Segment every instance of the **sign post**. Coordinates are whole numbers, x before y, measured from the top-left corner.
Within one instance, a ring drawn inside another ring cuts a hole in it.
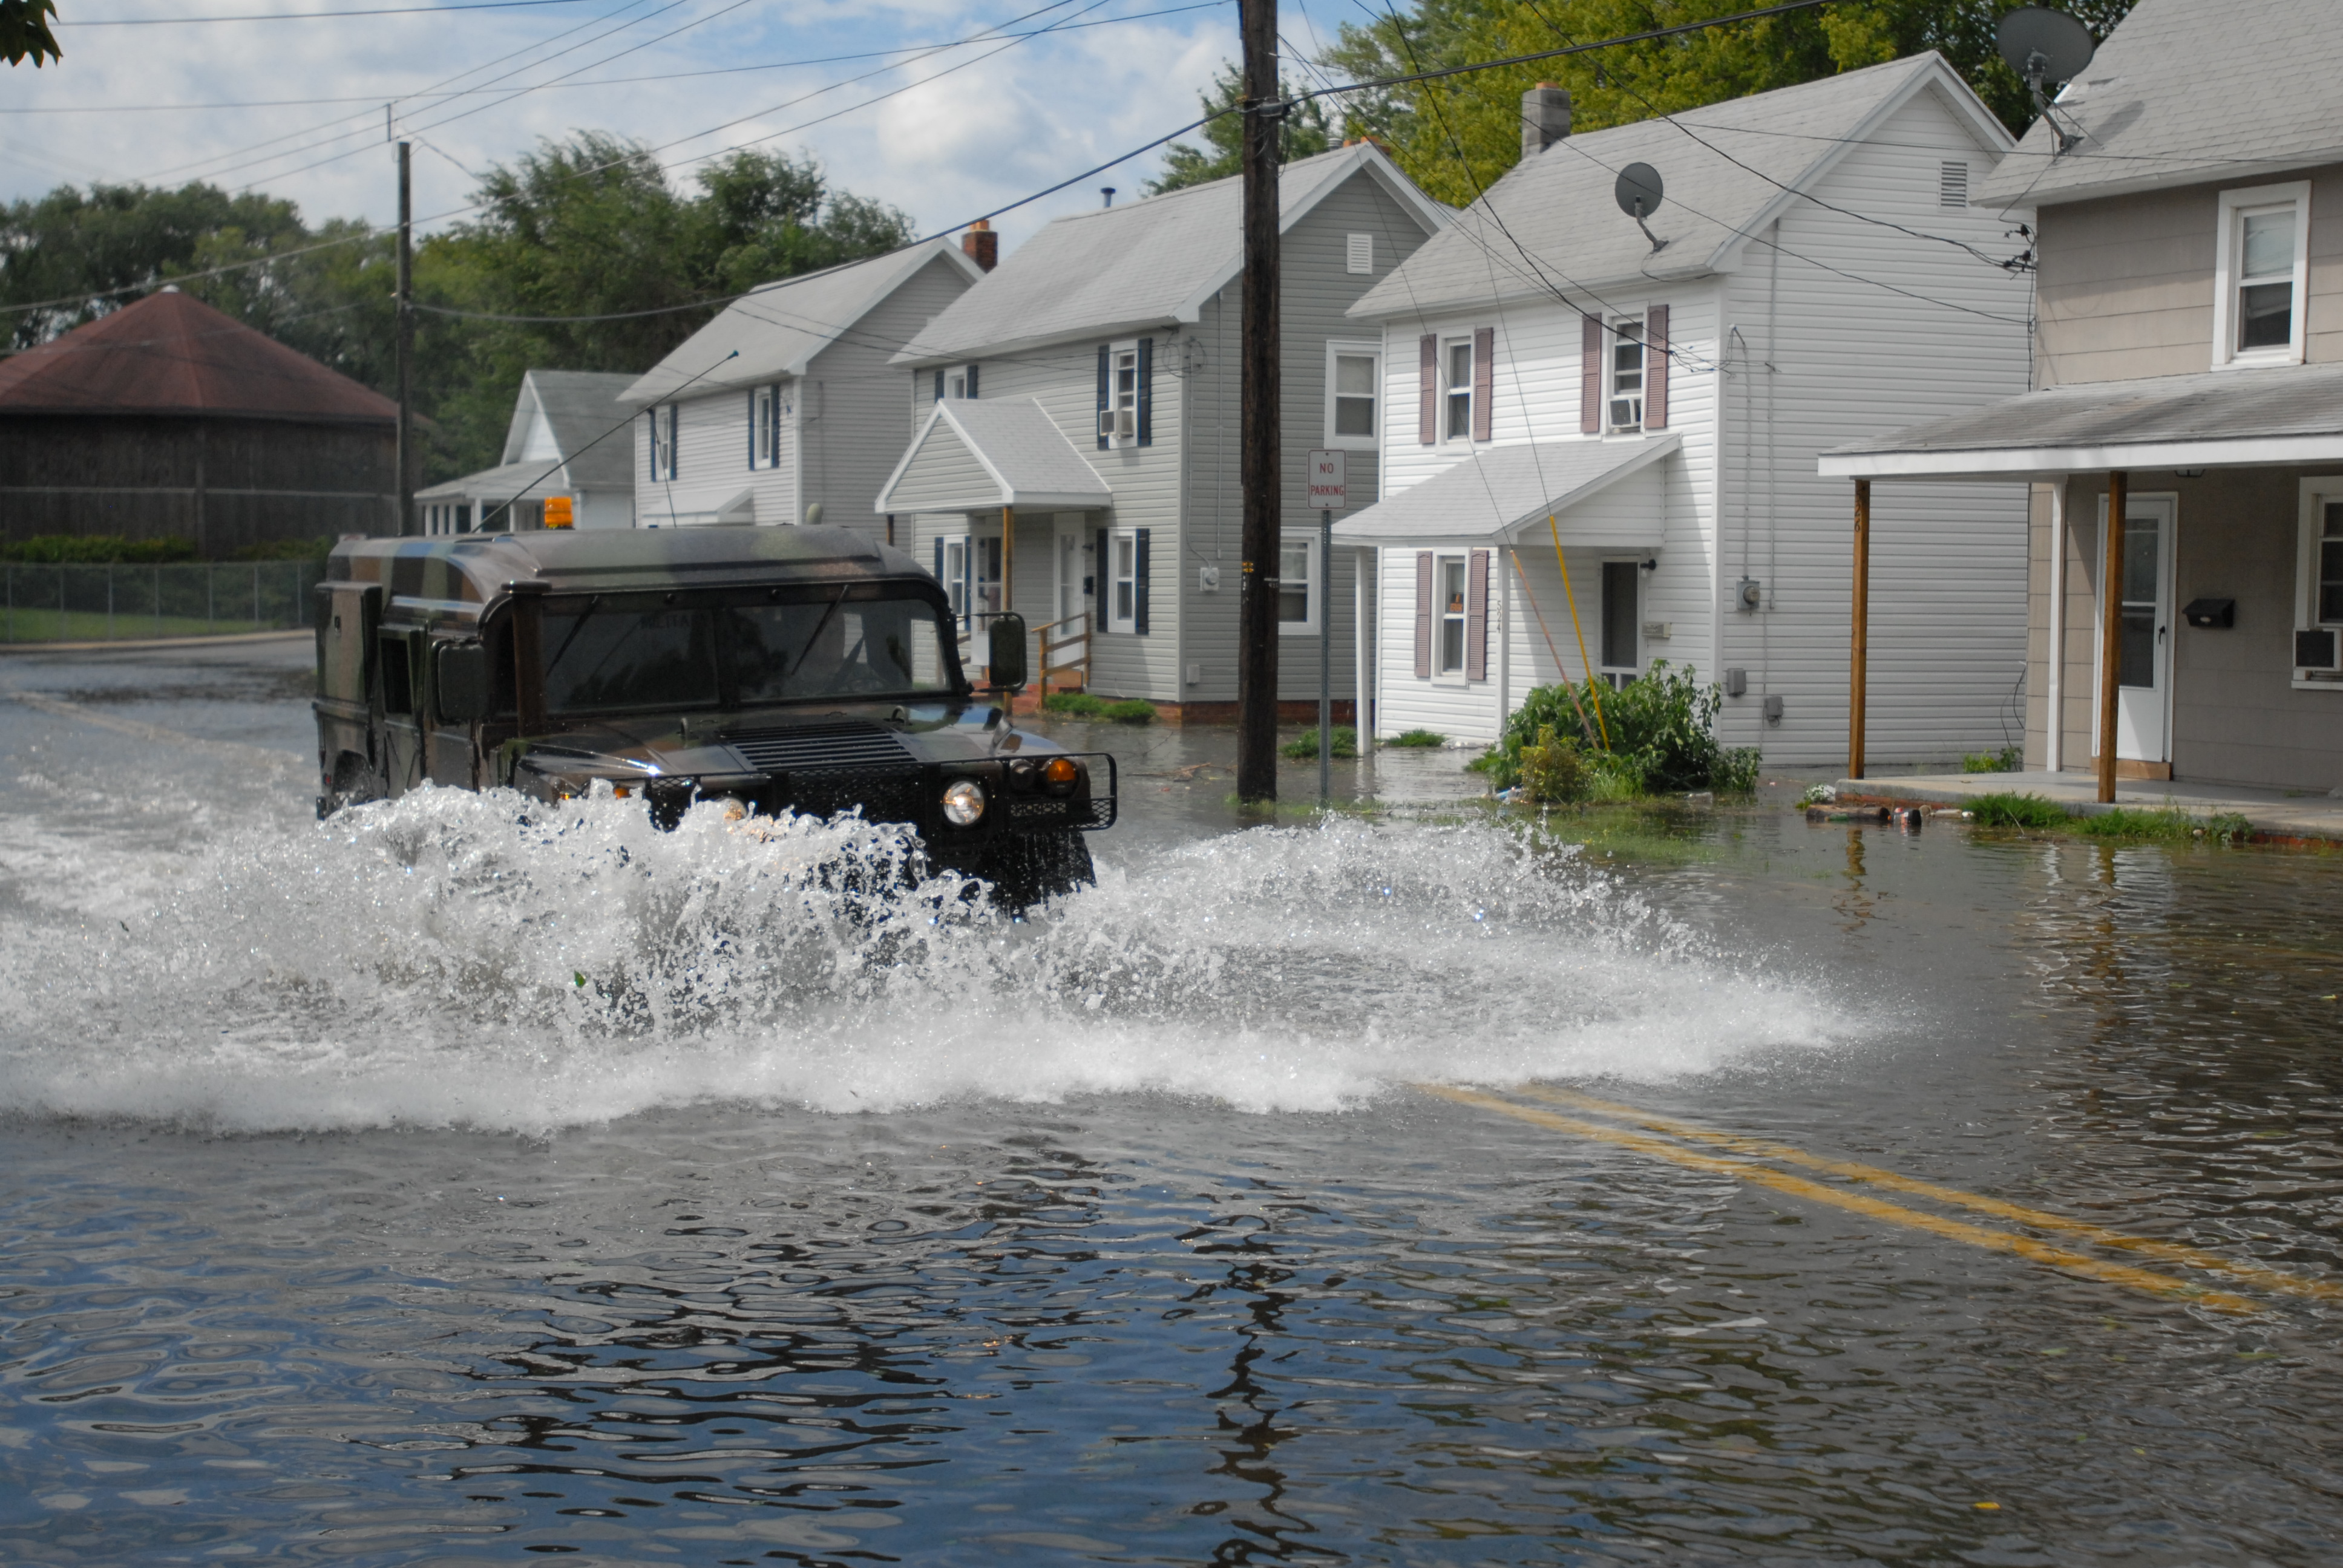
[[[1318,727],[1319,747],[1319,793],[1322,802],[1330,801],[1332,749],[1331,700],[1332,511],[1346,508],[1345,453],[1342,449],[1312,449],[1309,460],[1310,505],[1321,510],[1321,534],[1314,583],[1320,624],[1319,647],[1320,681]]]

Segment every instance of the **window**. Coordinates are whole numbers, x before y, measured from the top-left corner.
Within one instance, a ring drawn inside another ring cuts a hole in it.
[[[1136,438],[1140,383],[1140,357],[1137,344],[1116,345],[1111,352],[1108,406],[1112,427],[1101,432],[1117,440],[1131,440]]]
[[[1315,534],[1292,534],[1282,537],[1280,556],[1277,617],[1281,633],[1315,635],[1319,629],[1319,617],[1322,610],[1323,594],[1319,568],[1320,540]]]
[[[1462,556],[1436,557],[1436,674],[1460,676],[1466,674],[1468,560]]]
[[[1331,447],[1373,448],[1378,443],[1377,407],[1380,394],[1381,359],[1379,346],[1366,343],[1330,342],[1328,346],[1327,376],[1326,445]]]
[[[1346,273],[1353,275],[1373,275],[1373,237],[1371,233],[1353,233],[1346,236]]]
[[[1136,631],[1141,574],[1137,530],[1116,530],[1110,537],[1110,584],[1109,630],[1127,633]]]
[[[1474,378],[1473,341],[1468,337],[1447,343],[1445,360],[1443,439],[1471,441],[1473,427],[1473,397]]]
[[[650,477],[654,480],[673,480],[677,476],[677,439],[679,407],[674,404],[649,409],[650,431]]]
[[[1940,166],[1939,202],[1940,207],[1960,209],[1968,207],[1969,165],[1965,161],[1945,161]]]
[[[1639,432],[1644,427],[1645,369],[1644,324],[1641,318],[1630,318],[1612,323],[1606,372],[1605,427],[1614,433]]]
[[[978,366],[972,364],[937,370],[935,374],[935,397],[938,401],[974,399],[979,396],[980,377]]]
[[[750,469],[771,468],[778,465],[779,409],[779,387],[776,385],[756,387],[751,394]]]
[[[1601,672],[1613,686],[1623,686],[1639,673],[1638,642],[1641,563],[1632,560],[1614,560],[1604,562],[1602,584]]]
[[[2328,657],[2343,649],[2343,476],[2302,480],[2295,625],[2298,635],[2327,628],[2336,634],[2332,640],[2297,636],[2293,685],[2333,689],[2343,683],[2343,670],[2328,666]]]
[[[969,591],[969,536],[946,536],[940,542],[940,559],[939,577],[945,588],[951,615],[956,618],[966,616],[970,609]]]
[[[2307,279],[2308,183],[2296,182],[2220,193],[2217,254],[2214,366],[2298,363],[2303,359],[2303,307]]]

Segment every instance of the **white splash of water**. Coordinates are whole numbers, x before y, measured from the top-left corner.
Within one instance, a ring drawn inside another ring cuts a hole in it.
[[[427,789],[313,827],[233,829],[139,881],[150,900],[129,915],[16,911],[0,945],[0,1102],[30,1114],[146,1119],[239,1131],[425,1124],[540,1131],[679,1104],[739,1101],[870,1111],[980,1096],[1027,1101],[1135,1091],[1212,1097],[1246,1110],[1336,1109],[1411,1079],[1493,1084],[1601,1073],[1650,1080],[1710,1070],[1774,1046],[1822,1043],[1839,1025],[1815,998],[1735,970],[1614,880],[1488,825],[1363,824],[1254,829],[1120,861],[1106,838],[1099,885],[1012,922],[954,875],[906,884],[910,846],[898,832],[853,821],[729,822],[710,805],[660,834],[636,803],[596,799],[549,810],[508,794]]]

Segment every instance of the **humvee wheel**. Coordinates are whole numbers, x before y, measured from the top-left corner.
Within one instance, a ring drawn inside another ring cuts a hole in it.
[[[993,884],[996,905],[1020,911],[1050,897],[1064,895],[1095,881],[1094,866],[1084,836],[1077,830],[1008,836],[996,845],[979,872]]]
[[[356,752],[343,751],[337,756],[327,792],[317,798],[317,815],[321,821],[346,807],[376,798],[377,791],[372,789],[366,759]]]

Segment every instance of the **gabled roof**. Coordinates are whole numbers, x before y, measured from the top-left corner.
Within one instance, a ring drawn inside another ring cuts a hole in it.
[[[1506,298],[1543,297],[1642,278],[1685,278],[1732,269],[1752,238],[1913,97],[1932,88],[1969,127],[1981,146],[1998,156],[2012,144],[2006,130],[1940,55],[1929,53],[1678,114],[1565,137],[1521,163],[1350,309],[1353,318],[1387,320]],[[1641,161],[1662,174],[1665,196],[1649,227],[1667,246],[1658,255],[1614,198],[1618,173]]]
[[[623,392],[639,377],[627,373],[584,372],[532,368],[525,373],[504,453],[504,464],[520,464],[537,417],[541,412],[566,471],[568,487],[575,489],[631,489],[633,482],[631,436],[623,428],[633,418],[634,407],[622,400]],[[540,470],[550,460],[538,460]]]
[[[2331,0],[2140,0],[2100,47],[2090,65],[2058,95],[2058,110],[2079,123],[2086,139],[2070,152],[2056,155],[2053,129],[2037,120],[2012,156],[1977,187],[1979,201],[2042,206],[2162,186],[2224,180],[2257,183],[2283,177],[2285,171],[2343,161],[2343,20]]]
[[[255,418],[327,424],[389,424],[397,418],[396,403],[176,289],[168,287],[43,345],[0,361],[0,414],[146,415]]]
[[[1648,519],[1610,523],[1598,529],[1571,526],[1567,509],[1678,450],[1684,438],[1674,433],[1631,440],[1581,439],[1491,447],[1334,525],[1335,542],[1383,546],[1503,539],[1533,525],[1542,536],[1547,517],[1556,516],[1569,543],[1575,547],[1656,548],[1664,541],[1664,519],[1655,508]]]
[[[2147,470],[2343,461],[2343,363],[2213,371],[2112,382],[2083,383],[2026,394],[1824,452],[1818,471],[1826,477],[2018,477],[2117,468]]]
[[[638,408],[655,404],[688,386],[691,395],[803,375],[815,355],[854,329],[862,317],[927,266],[937,263],[958,269],[972,281],[985,275],[949,239],[939,238],[875,257],[767,284],[734,302],[627,388],[622,400]],[[891,349],[898,344],[873,342],[871,346]]]
[[[877,498],[875,512],[944,512],[1019,507],[1100,509],[1112,505],[1112,490],[1035,400],[948,400],[936,406]]]
[[[1241,271],[1242,179],[1231,177],[1115,206],[1053,220],[920,332],[895,363],[930,364],[1019,349],[1077,335],[1111,335],[1122,330],[1198,319],[1204,303]],[[1453,214],[1413,185],[1379,148],[1363,142],[1289,164],[1280,172],[1281,232],[1287,231],[1353,176],[1364,173],[1414,215],[1426,234],[1436,233]]]

